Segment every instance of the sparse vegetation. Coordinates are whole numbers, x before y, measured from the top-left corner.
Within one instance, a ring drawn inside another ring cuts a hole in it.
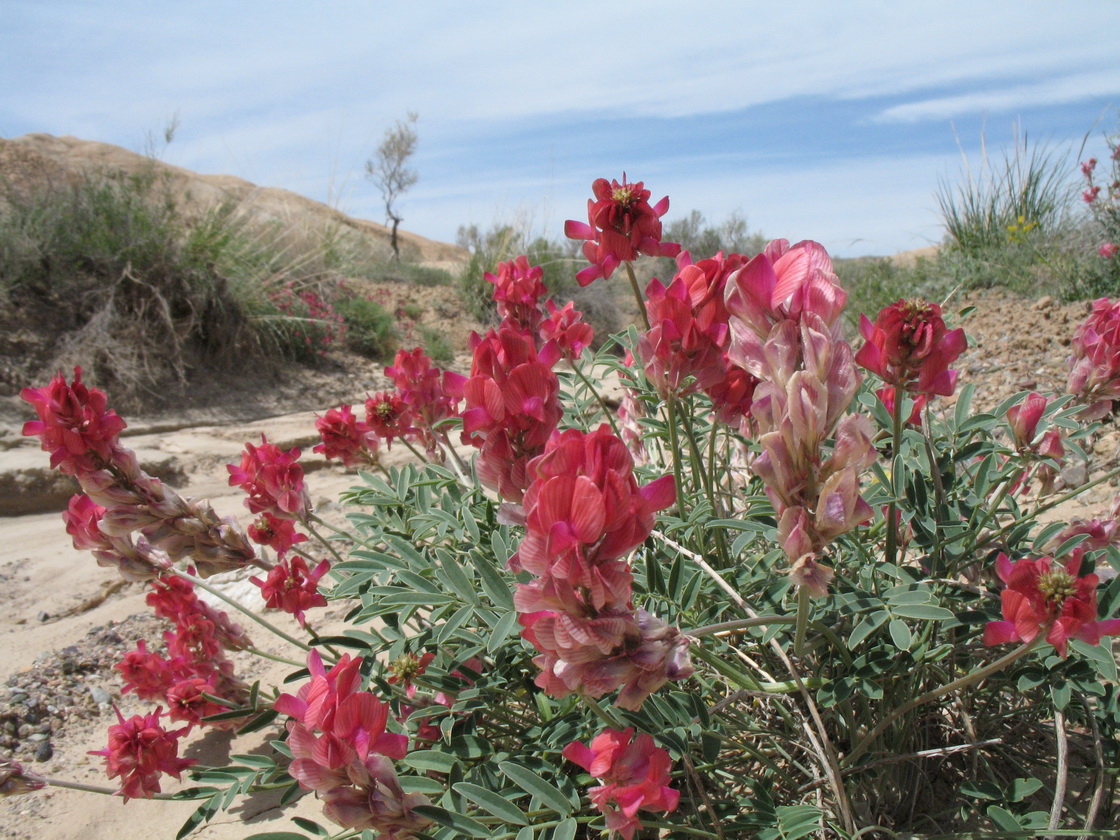
[[[185,388],[195,370],[210,373],[242,369],[247,359],[266,368],[284,359],[314,361],[333,347],[346,347],[371,358],[387,358],[397,349],[394,320],[379,304],[347,283],[346,278],[420,285],[449,284],[448,272],[390,261],[384,246],[341,224],[313,228],[255,222],[231,204],[190,215],[155,163],[137,174],[106,172],[60,182],[0,182],[0,298],[18,324],[42,334],[45,357],[37,360],[50,370],[81,363],[93,380],[112,388],[127,405],[136,405],[170,387]]]

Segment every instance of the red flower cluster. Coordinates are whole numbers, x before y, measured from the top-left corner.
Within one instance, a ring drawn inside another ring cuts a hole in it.
[[[588,200],[588,224],[570,220],[565,223],[565,235],[570,238],[584,241],[583,254],[592,265],[576,274],[576,279],[582,287],[601,277],[607,279],[621,263],[635,260],[639,255],[675,257],[681,250],[678,244],[661,242],[662,228],[660,218],[668,211],[669,201],[667,196],[652,207],[649,203],[651,192],[645,189],[643,182],[627,183],[625,173],[622,182],[597,179],[592,185],[594,200]]]
[[[87,388],[81,381],[81,368],[75,368],[75,381],[69,385],[60,373],[43,389],[25,389],[20,395],[35,407],[40,420],[25,423],[23,434],[39,436],[43,450],[50,452],[52,465],[76,478],[83,492],[73,499],[64,517],[76,548],[93,550],[99,565],[116,566],[126,579],[137,580],[156,576],[172,562],[190,557],[204,575],[252,564],[262,565],[241,528],[230,518],[220,519],[207,503],[183,498],[141,469],[134,453],[119,444],[118,434],[126,425],[107,405],[105,395],[96,388]]]
[[[572,362],[579,359],[583,350],[591,345],[594,337],[594,331],[591,325],[582,321],[582,313],[574,309],[574,303],[569,301],[562,307],[558,307],[552,299],[545,302],[548,317],[543,320],[539,327],[540,340],[544,343],[555,342],[560,350],[562,358]]]
[[[604,426],[589,434],[573,429],[554,436],[543,454],[528,465],[533,480],[524,496],[526,535],[510,565],[530,571],[536,580],[518,585],[514,600],[524,629],[522,635],[541,652],[533,661],[542,669],[535,682],[552,696],[562,697],[575,692],[596,698],[621,687],[617,704],[623,708],[638,709],[649,695],[669,680],[684,679],[692,673],[685,637],[656,617],[632,607],[630,568],[623,558],[644,541],[652,529],[655,513],[674,503],[675,491],[671,475],[639,488],[633,476],[632,461],[625,445]]]
[[[315,790],[324,802],[324,815],[343,828],[378,831],[390,838],[409,838],[430,822],[411,810],[418,805],[430,805],[427,797],[403,792],[391,760],[403,758],[407,751],[407,737],[385,731],[390,707],[369,692],[359,691],[361,659],[345,654],[328,672],[317,652],[313,651],[307,656],[311,680],[294,695],[282,694],[273,705],[277,711],[290,717],[287,725],[293,760],[288,770],[305,790]]]
[[[725,257],[722,253],[694,264],[686,250],[678,258],[679,271],[667,288],[655,278],[647,287],[647,309],[652,329],[640,337],[638,347],[647,375],[662,394],[685,394],[697,389],[705,391],[711,397],[718,419],[730,423],[739,422],[749,414],[757,379],[729,362],[730,334],[728,324],[730,315],[724,301],[728,278],[744,266],[746,259],[737,253]]]
[[[495,286],[493,297],[498,313],[504,318],[499,327],[519,331],[536,332],[542,319],[539,300],[548,291],[543,282],[543,267],[530,265],[527,256],[520,255],[515,260],[499,263],[497,267],[497,275],[486,272],[483,277]]]
[[[232,623],[224,612],[214,609],[198,598],[191,583],[179,577],[169,576],[152,581],[153,590],[146,599],[157,615],[174,623],[175,629],[164,634],[167,650],[167,657],[148,650],[143,640],[115,666],[125,684],[124,693],[133,692],[143,700],[162,699],[168,703],[171,719],[187,721],[190,726],[203,722],[202,718],[224,710],[221,706],[205,698],[203,693],[237,703],[247,700],[247,686],[235,677],[233,664],[223,653],[227,650],[241,650],[252,644],[240,627]],[[241,724],[239,719],[209,723],[217,728],[229,728]]]
[[[259,447],[247,442],[239,466],[227,465],[227,469],[230,474],[229,482],[230,486],[240,486],[247,494],[246,505],[252,513],[268,512],[279,518],[298,519],[304,518],[310,511],[310,500],[305,486],[302,466],[296,463],[301,453],[298,447],[285,452],[262,436],[262,442]]]
[[[418,347],[411,351],[399,350],[393,365],[386,367],[385,374],[394,380],[400,398],[410,411],[416,437],[424,443],[427,452],[432,458],[443,459],[437,442],[444,437],[436,428],[440,422],[457,414],[458,403],[462,399],[465,376],[449,371],[442,371],[432,365],[432,360]]]
[[[105,394],[97,388],[89,388],[81,382],[81,367],[75,367],[73,384],[67,384],[61,373],[57,374],[45,388],[37,389],[26,388],[21,391],[20,397],[35,408],[40,420],[26,422],[21,433],[25,436],[38,435],[43,450],[51,453],[50,465],[64,473],[77,476],[106,466],[111,463],[119,446],[118,436],[127,425],[114,411],[108,408]]]
[[[634,730],[632,726],[621,732],[608,728],[594,738],[589,746],[575,740],[563,749],[563,756],[599,779],[603,784],[589,789],[590,800],[605,815],[607,832],[619,832],[626,840],[630,840],[643,825],[636,815],[639,810],[650,812],[672,812],[679,803],[680,793],[670,786],[671,759],[666,751],[656,746],[649,734],[643,733],[634,738]]]
[[[462,442],[479,448],[477,470],[480,481],[508,502],[519,503],[529,482],[526,470],[529,460],[540,454],[563,414],[559,399],[559,380],[552,369],[559,357],[558,347],[550,342],[538,351],[532,334],[504,327],[497,331],[491,330],[483,337],[473,334],[471,340],[473,355],[471,374],[464,387],[465,407],[462,414],[463,425]]]
[[[127,720],[117,710],[118,724],[110,726],[108,747],[89,754],[104,756],[108,778],[121,778],[121,788],[118,792],[126,802],[131,798],[150,798],[161,791],[160,778],[165,772],[179,780],[182,770],[198,762],[193,759],[178,759],[178,739],[186,730],[167,731],[159,722],[162,711],[158,708],[147,716],[134,715]]]
[[[1067,385],[1068,390],[1088,406],[1079,416],[1086,420],[1100,419],[1108,415],[1115,401],[1120,399],[1120,301],[1114,302],[1105,297],[1094,302],[1092,312],[1076,330],[1072,342],[1071,369]]]
[[[824,248],[813,241],[790,246],[786,240],[776,240],[727,280],[725,301],[730,313],[731,340],[727,358],[760,382],[754,390],[751,414],[761,451],[751,468],[762,479],[779,519],[779,539],[791,564],[791,579],[817,596],[824,596],[834,573],[818,559],[829,542],[872,517],[873,511],[859,493],[859,474],[876,459],[870,420],[861,415],[844,415],[860,383],[851,348],[840,333],[838,319],[847,299]],[[822,448],[829,438],[835,440],[830,454]]]
[[[322,417],[317,416],[315,424],[322,442],[313,447],[314,452],[322,454],[325,458],[340,460],[346,467],[351,467],[376,463],[377,441],[376,437],[369,437],[369,427],[357,419],[350,405],[342,405],[337,408],[332,408]]]
[[[294,545],[308,540],[307,535],[296,531],[294,520],[288,519],[282,519],[266,511],[246,529],[251,540],[259,544],[270,547],[281,557]]]
[[[1094,574],[1078,576],[1082,555],[1071,556],[1064,565],[1050,557],[1026,558],[1013,562],[1002,552],[996,560],[997,575],[1007,585],[1001,594],[1003,621],[987,623],[984,634],[984,645],[994,645],[1016,641],[1029,642],[1041,632],[1062,658],[1067,655],[1068,641],[1073,638],[1096,645],[1103,636],[1120,635],[1120,619],[1098,621],[1096,589],[1100,579]]]
[[[947,368],[968,346],[963,329],[947,330],[939,305],[918,299],[898,301],[882,309],[873,324],[865,315],[861,315],[860,330],[865,342],[855,357],[856,363],[880,377],[889,387],[879,392],[880,399],[892,409],[900,391],[916,396],[915,405],[910,421],[914,422],[918,413],[931,395],[951,396],[955,387],[958,372]]]
[[[326,599],[318,590],[319,580],[329,571],[330,563],[326,560],[321,561],[314,569],[309,571],[307,563],[302,556],[295,555],[282,559],[270,572],[265,580],[255,577],[249,579],[260,588],[267,607],[282,610],[296,617],[301,626],[306,626],[304,612],[308,609],[327,605]]]

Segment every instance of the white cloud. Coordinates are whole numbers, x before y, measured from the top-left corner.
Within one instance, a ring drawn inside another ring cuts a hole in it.
[[[908,103],[884,110],[876,119],[882,122],[915,122],[925,120],[945,120],[964,114],[997,111],[1012,112],[1017,109],[1067,103],[1115,95],[1120,99],[1120,70],[1113,69],[1063,76],[1033,84],[994,88],[952,96],[940,97]]]

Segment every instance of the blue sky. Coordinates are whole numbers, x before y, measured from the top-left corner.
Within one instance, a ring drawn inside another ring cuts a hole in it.
[[[1103,132],[1120,129],[1120,3],[1110,0],[1071,2],[804,0],[800,2],[676,2],[409,2],[135,2],[131,0],[0,0],[0,137],[43,131],[114,143],[139,151],[176,116],[181,127],[161,158],[201,172],[235,174],[261,185],[285,187],[379,222],[385,218],[375,187],[362,177],[363,166],[387,127],[411,109],[419,113],[418,183],[399,203],[406,230],[453,242],[458,225],[516,221],[558,238],[566,218],[583,219],[592,180],[626,174],[672,202],[666,221],[698,208],[713,222],[737,211],[768,236],[820,240],[836,255],[886,254],[939,241],[935,194],[940,182],[955,183],[962,175],[962,150],[975,170],[984,140],[989,155],[998,160],[1018,132],[1072,158],[1088,132],[1086,155],[1104,150]]]

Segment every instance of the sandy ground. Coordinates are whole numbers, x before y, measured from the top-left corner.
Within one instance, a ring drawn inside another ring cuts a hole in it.
[[[87,553],[73,550],[56,510],[0,519],[0,726],[4,712],[36,698],[21,698],[19,682],[34,675],[46,689],[57,682],[70,692],[69,713],[46,714],[24,732],[0,730],[0,749],[11,749],[37,773],[93,784],[105,784],[100,758],[86,753],[105,746],[105,730],[114,719],[108,698],[127,715],[146,710],[129,696],[121,697],[114,675],[96,651],[114,637],[124,650],[134,647],[132,633],[152,631],[144,622],[144,589],[129,585],[96,603],[116,573],[98,567]],[[240,495],[229,488],[224,464],[237,460],[244,441],[259,440],[262,433],[283,447],[302,446],[313,502],[326,515],[341,516],[336,502],[339,492],[356,483],[356,475],[328,464],[310,452],[315,437],[312,411],[244,422],[184,423],[146,432],[141,424],[124,442],[150,461],[170,464],[186,478],[176,486],[185,494],[209,499],[219,513],[247,517]],[[1060,391],[1064,383],[1069,337],[1086,312],[1085,303],[1066,306],[989,296],[978,301],[980,309],[966,325],[974,344],[960,362],[961,381],[981,383],[985,409],[1018,390]],[[118,799],[70,790],[51,789],[32,795],[0,800],[0,837],[22,840],[134,840],[172,836],[197,804],[189,802],[132,802],[123,807]],[[270,829],[291,830],[290,817],[299,815],[321,820],[319,806],[311,796],[281,809],[272,794],[252,797],[195,833],[206,840],[227,840]],[[221,763],[228,754],[254,752],[274,731],[234,739],[227,733],[194,733],[185,753],[206,763]],[[0,468],[9,470],[29,459],[47,459],[31,441],[18,442],[18,425],[9,422],[0,439]],[[1054,512],[1055,518],[1104,515],[1117,488],[1105,485]],[[242,653],[236,660],[239,676],[269,682],[289,669]],[[1116,462],[1118,434],[1113,426],[1096,438],[1093,471]],[[255,641],[274,652],[301,657],[259,630],[249,628]],[[338,622],[344,608],[336,606],[315,614],[316,623]],[[66,662],[79,661],[78,674],[65,674]],[[402,459],[406,451],[395,447],[390,457]],[[323,400],[323,409],[338,401],[333,398]]]

